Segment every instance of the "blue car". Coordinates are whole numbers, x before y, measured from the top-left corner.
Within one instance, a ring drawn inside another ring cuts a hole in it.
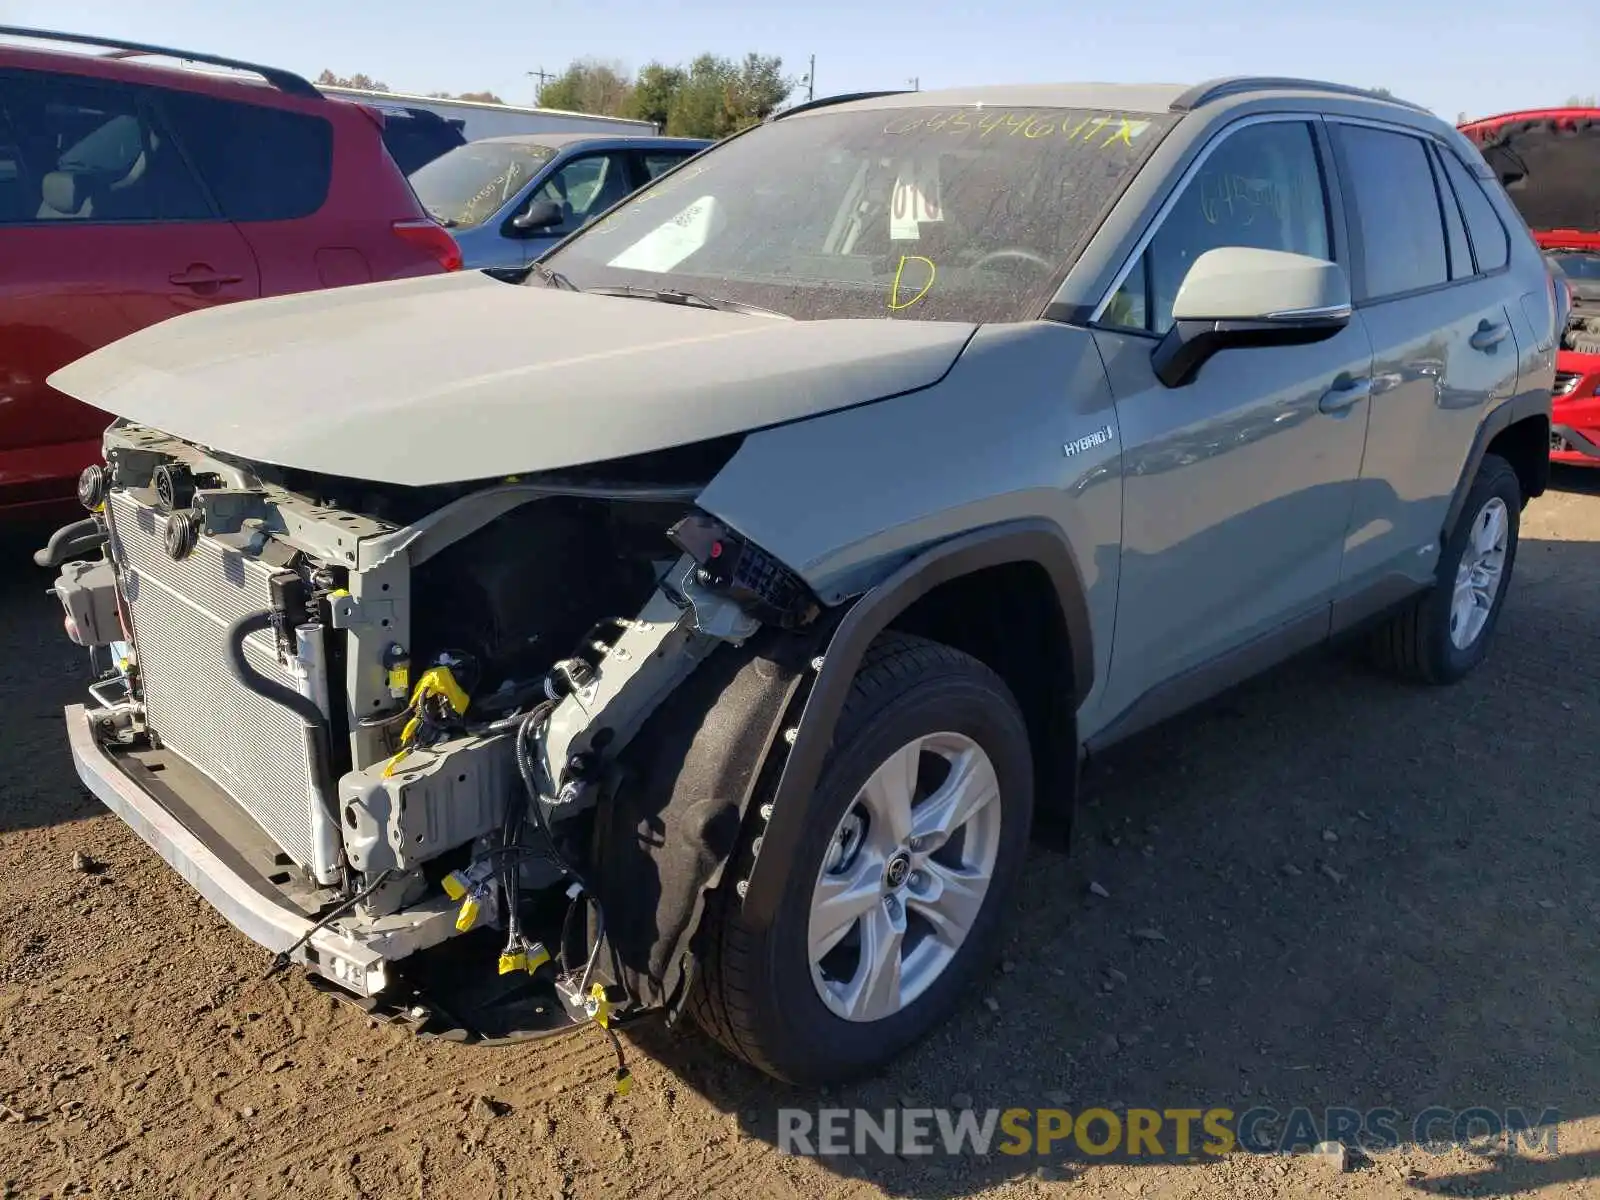
[[[422,203],[451,233],[461,247],[465,269],[513,270],[523,268],[558,241],[589,222],[635,190],[712,143],[706,139],[550,133],[487,138],[459,146],[419,168],[408,178]]]

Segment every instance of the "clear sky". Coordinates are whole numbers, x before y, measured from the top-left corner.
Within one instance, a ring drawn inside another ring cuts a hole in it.
[[[1237,73],[1302,75],[1388,89],[1452,119],[1548,104],[1600,91],[1600,23],[1584,5],[1550,0],[1279,0],[1157,0],[1089,5],[1063,0],[788,0],[780,4],[733,0],[313,0],[0,0],[0,22],[112,35],[234,56],[315,74],[325,67],[343,75],[362,72],[407,92],[492,90],[511,103],[532,103],[534,70],[558,71],[576,57],[598,57],[633,69],[653,59],[681,63],[704,51],[738,57],[751,50],[782,56],[787,71],[801,75],[815,53],[817,94],[905,86],[915,76],[924,89],[978,83],[1080,80],[1189,82]]]

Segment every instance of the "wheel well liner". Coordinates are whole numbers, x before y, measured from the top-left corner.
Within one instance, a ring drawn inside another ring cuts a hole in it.
[[[719,647],[651,716],[621,757],[622,775],[614,794],[599,810],[593,834],[594,887],[604,906],[608,955],[601,955],[602,971],[645,1007],[677,1007],[686,989],[685,956],[706,904],[737,844],[746,812],[789,709],[826,630],[790,633],[768,627],[742,645]]]
[[[857,600],[839,622],[810,691],[772,799],[772,811],[742,899],[741,913],[748,921],[769,921],[776,911],[790,857],[804,829],[812,795],[851,684],[871,642],[922,599],[943,585],[990,569],[1031,563],[1044,570],[1052,586],[1070,657],[1073,713],[1094,682],[1093,645],[1085,590],[1075,560],[1062,529],[1050,521],[1033,519],[998,524],[961,535],[927,549]]]

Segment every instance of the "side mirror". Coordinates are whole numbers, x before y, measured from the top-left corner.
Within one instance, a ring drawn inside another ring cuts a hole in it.
[[[1165,386],[1176,388],[1191,382],[1205,362],[1224,349],[1304,345],[1326,340],[1341,331],[1351,321],[1352,307],[1347,279],[1338,264],[1295,253],[1242,247],[1221,247],[1202,254],[1187,273],[1173,305],[1173,325],[1154,350],[1151,361],[1156,375]]]
[[[548,199],[534,199],[521,213],[514,217],[510,223],[512,228],[524,234],[531,234],[560,224],[563,218],[562,210],[555,202]]]

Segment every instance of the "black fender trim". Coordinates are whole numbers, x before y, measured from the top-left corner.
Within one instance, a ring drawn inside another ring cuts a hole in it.
[[[1462,514],[1467,495],[1477,474],[1490,442],[1505,429],[1525,419],[1542,416],[1549,422],[1551,414],[1551,397],[1547,394],[1532,393],[1520,395],[1507,400],[1489,412],[1479,426],[1448,509],[1441,532],[1441,546],[1447,542]],[[1548,454],[1544,473],[1548,474]]]
[[[1094,682],[1093,642],[1084,584],[1066,537],[1058,525],[1043,519],[1027,519],[987,527],[939,543],[914,558],[856,601],[836,627],[806,702],[771,802],[773,808],[742,896],[741,916],[752,923],[768,923],[776,912],[792,854],[806,825],[811,799],[848,693],[870,644],[902,611],[943,583],[989,568],[1023,561],[1041,565],[1053,581],[1073,658],[1074,708],[1081,704]]]

